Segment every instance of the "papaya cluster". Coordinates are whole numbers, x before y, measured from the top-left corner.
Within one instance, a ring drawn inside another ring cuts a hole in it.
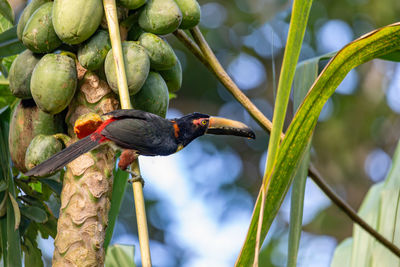
[[[21,100],[14,112],[12,120],[9,140],[12,159],[16,167],[23,172],[35,166],[62,148],[62,143],[54,136],[62,131],[66,110],[71,102],[79,85],[78,77],[80,72],[97,75],[106,81],[114,93],[118,94],[118,89],[113,56],[102,0],[32,0],[23,11],[17,26],[17,36],[27,49],[14,60],[9,73],[10,91]],[[181,65],[173,49],[162,36],[173,32],[178,29],[187,29],[196,26],[200,20],[200,7],[196,0],[117,0],[119,22],[125,28],[126,37],[122,45],[129,92],[133,107],[165,117],[169,102],[169,94],[179,91],[182,81],[182,72]]]

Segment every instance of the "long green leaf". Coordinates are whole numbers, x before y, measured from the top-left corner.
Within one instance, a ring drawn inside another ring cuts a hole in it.
[[[352,250],[353,240],[352,238],[348,238],[343,241],[340,244],[336,249],[334,255],[333,254],[333,259],[331,263],[331,267],[350,267],[351,261]]]
[[[3,255],[5,255],[4,262],[5,266],[18,267],[22,265],[21,256],[20,235],[19,230],[15,228],[18,218],[18,214],[13,211],[19,211],[18,207],[13,207],[16,196],[10,163],[10,158],[8,144],[8,136],[9,126],[10,110],[8,107],[0,110],[0,167],[2,176],[6,181],[8,185],[8,191],[9,197],[7,201],[7,211],[6,218],[0,220],[0,226],[2,234],[2,244],[4,244],[4,240],[7,244],[5,247],[2,245],[3,251]],[[5,254],[4,249],[7,250]]]
[[[8,128],[7,119],[6,119],[9,114],[9,107],[4,108],[0,109],[0,180],[5,183],[7,189],[8,187],[7,180],[8,171],[7,173],[8,168],[6,154],[2,154],[9,152],[5,150],[6,143],[5,145],[4,141],[7,137]],[[5,216],[0,218],[0,232],[1,246],[3,258],[4,266],[7,267],[8,263],[6,259],[8,258],[7,239],[7,216]],[[7,202],[8,196],[8,192],[6,191],[1,193],[0,192],[1,199],[6,200]],[[7,211],[7,204],[5,208]]]
[[[312,3],[312,0],[294,0],[293,3],[290,23],[287,41],[284,54],[281,71],[279,79],[274,111],[273,115],[272,126],[268,147],[268,152],[266,162],[266,167],[261,188],[262,196],[262,203],[260,208],[261,216],[258,224],[258,228],[256,234],[255,255],[255,257],[258,257],[259,249],[263,241],[263,237],[261,240],[261,228],[262,226],[265,195],[270,183],[270,178],[276,158],[278,154],[282,131],[285,119],[292,84],[298,59],[300,54],[301,47],[306,29],[308,18]],[[253,264],[258,264],[258,258],[256,258]],[[242,255],[242,253],[238,259],[239,262]]]
[[[0,58],[7,57],[13,55],[15,55],[25,50],[26,49],[18,38],[16,32],[17,26],[12,27],[0,34]]]
[[[22,215],[32,220],[33,221],[40,223],[45,223],[48,219],[48,217],[45,211],[42,209],[38,207],[34,206],[24,206],[26,207],[21,207],[20,210]]]
[[[400,217],[400,209],[399,205],[400,199],[400,141],[397,146],[395,154],[392,161],[392,167],[384,182],[376,184],[371,188],[364,199],[359,211],[360,216],[381,234],[398,246],[400,243]],[[351,248],[348,248],[351,255],[349,266],[366,266],[370,267],[389,266],[400,266],[400,259],[383,246],[356,224],[353,225],[353,243]],[[336,255],[342,253],[338,251],[344,249],[339,246],[336,249],[334,259],[330,266],[339,266],[334,264]]]
[[[13,23],[14,19],[14,14],[12,9],[10,5],[7,0],[0,0],[0,16],[4,17],[7,20],[12,23]]]
[[[0,192],[5,191],[7,189],[7,185],[4,180],[0,180]]]
[[[288,251],[287,266],[289,267],[296,266],[297,262],[297,257],[301,233],[302,227],[303,209],[305,188],[308,171],[309,161],[309,152],[310,148],[308,147],[293,182],[291,199],[289,232]],[[337,53],[330,53],[318,57],[312,58],[302,62],[297,66],[293,84],[293,106],[294,110],[297,110],[313,83],[316,79],[318,75],[318,69],[320,61],[333,57]]]
[[[379,214],[378,219],[377,231],[393,243],[398,246],[400,242],[399,233],[399,216],[400,218],[399,210],[400,188],[389,188],[385,187],[381,192],[380,196],[379,207],[375,212]],[[371,267],[388,266],[399,266],[400,262],[399,257],[395,255],[385,247],[378,243],[374,240],[372,252],[372,262]],[[359,257],[362,255],[358,255]]]
[[[36,224],[31,223],[26,231],[26,233],[24,236],[24,246],[22,247],[24,252],[24,262],[26,267],[32,266],[37,267],[43,267],[42,254],[40,249],[39,248],[36,240],[37,236],[37,229],[35,225]]]
[[[124,195],[129,174],[126,172],[119,169],[115,172],[114,179],[113,188],[112,192],[111,205],[108,217],[108,226],[106,230],[105,240],[104,243],[104,247],[107,252],[107,249],[112,237],[115,225],[120,209]]]
[[[309,152],[309,147],[296,174],[292,187],[290,211],[289,236],[287,266],[290,267],[295,267],[297,264],[297,258],[302,228],[304,197],[307,176],[310,157]],[[298,108],[318,74],[318,66],[321,56],[301,63],[297,66],[293,84],[293,107],[295,111]]]
[[[9,107],[5,107],[0,109],[0,164],[1,170],[0,168],[1,174],[0,179],[6,182],[7,184],[7,180],[9,176],[10,177],[9,154],[8,145],[8,139],[9,121],[10,111]],[[8,188],[8,183],[7,186]]]
[[[264,176],[264,184],[271,173],[277,154],[284,122],[293,80],[297,63],[301,48],[310,10],[312,4],[312,0],[294,0],[287,42],[282,65],[281,73],[278,84],[277,94],[274,111],[270,140],[268,147],[268,152],[266,168]]]
[[[19,226],[21,219],[21,215],[20,210],[18,204],[13,195],[9,192],[9,197],[8,199],[11,204],[12,210],[7,209],[7,211],[8,215],[14,214],[14,230],[16,230],[20,227]],[[13,212],[10,212],[11,211]]]
[[[8,195],[9,194],[5,193],[3,194],[2,194],[0,199],[2,199],[0,203],[0,217],[2,217],[6,214],[7,204]]]
[[[305,190],[307,177],[310,158],[309,147],[303,159],[297,172],[293,183],[291,197],[289,231],[288,250],[287,267],[295,267],[297,264],[297,258],[300,240],[302,228],[303,211]]]
[[[379,195],[379,201],[376,201],[379,208],[374,212],[378,212],[376,229],[384,236],[398,246],[400,245],[400,143],[399,141],[392,162],[392,167],[386,179],[382,190]],[[400,259],[380,244],[374,240],[371,240],[373,245],[371,251],[372,252],[371,267],[386,266],[400,266]],[[360,259],[361,255],[354,255]]]
[[[122,245],[117,244],[117,245],[110,246],[107,251],[106,257],[105,264],[106,267],[134,267],[136,266],[134,262],[134,246]]]
[[[262,231],[262,238],[264,239],[272,222],[276,215],[287,191],[290,185],[311,137],[319,115],[325,103],[350,70],[368,61],[390,53],[398,49],[400,45],[400,23],[395,23],[374,31],[359,38],[346,46],[341,50],[337,54],[328,64],[313,85],[307,96],[297,112],[287,131],[286,135],[282,143],[274,169],[271,178],[270,187],[267,194]],[[249,252],[254,248],[255,242],[254,233],[257,226],[261,201],[259,194],[246,240],[240,256],[237,266],[249,266],[253,259],[253,255]]]
[[[13,26],[13,12],[7,0],[0,0],[0,33],[1,33],[7,30]]]
[[[397,50],[389,54],[385,55],[379,58],[386,60],[400,62],[400,49],[398,50]]]
[[[369,266],[369,262],[371,261],[373,250],[373,244],[375,241],[373,237],[358,225],[354,224],[353,229],[353,242],[352,251],[351,266]],[[366,195],[358,213],[370,226],[376,229],[377,228],[379,213],[379,202],[380,196],[384,186],[384,182],[373,185]]]
[[[7,239],[7,219],[6,217],[2,217],[1,219],[0,217],[0,236],[2,253],[4,265],[6,267],[8,266],[6,259],[8,258]]]

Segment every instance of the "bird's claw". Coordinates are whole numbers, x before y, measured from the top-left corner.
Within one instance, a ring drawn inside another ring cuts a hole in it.
[[[131,178],[127,180],[129,181],[128,182],[132,183],[132,184],[136,182],[140,182],[142,185],[143,188],[145,183],[145,182],[141,175],[140,175],[133,171],[129,170],[124,170],[127,172],[131,174]]]

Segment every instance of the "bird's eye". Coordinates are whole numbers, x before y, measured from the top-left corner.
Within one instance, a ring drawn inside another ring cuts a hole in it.
[[[202,120],[201,124],[202,122],[202,125],[206,125],[207,123],[207,121],[206,120]]]

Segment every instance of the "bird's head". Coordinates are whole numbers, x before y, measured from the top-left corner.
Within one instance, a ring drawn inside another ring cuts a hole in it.
[[[205,134],[227,135],[231,135],[245,137],[255,139],[255,135],[253,131],[246,125],[240,122],[224,118],[218,117],[214,117],[204,114],[197,113],[193,113],[174,120],[177,122],[177,126],[175,129],[175,135],[182,145],[185,146],[189,143],[196,138]]]

